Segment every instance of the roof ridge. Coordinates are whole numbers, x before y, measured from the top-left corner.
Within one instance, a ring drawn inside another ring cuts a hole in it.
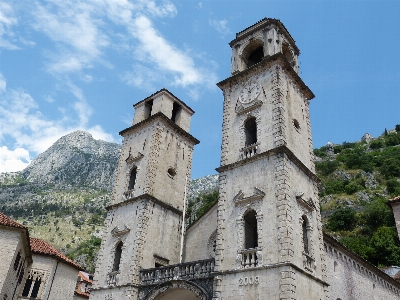
[[[39,238],[30,238],[30,242],[31,250],[34,253],[43,254],[47,255],[54,256],[75,267],[79,269],[79,270],[83,270],[83,268],[77,263],[71,259],[67,257],[67,256],[44,240]]]

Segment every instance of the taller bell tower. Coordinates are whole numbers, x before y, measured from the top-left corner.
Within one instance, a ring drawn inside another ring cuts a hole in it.
[[[291,35],[279,20],[264,19],[236,34],[236,38],[230,44],[232,51],[231,76],[218,84],[224,94],[221,166],[217,169],[220,174],[216,250],[216,274],[213,299],[324,299],[326,292],[325,264],[317,185],[318,179],[315,173],[308,101],[315,97],[299,76],[298,57],[300,53]]]

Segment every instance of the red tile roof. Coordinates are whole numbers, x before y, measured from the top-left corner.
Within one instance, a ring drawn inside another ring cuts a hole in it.
[[[72,260],[67,257],[62,253],[54,247],[49,244],[45,241],[41,239],[35,238],[30,238],[30,244],[32,251],[32,253],[41,254],[47,255],[55,257],[76,268],[80,270],[84,269],[78,264]]]
[[[12,219],[1,212],[0,213],[0,225],[2,225],[6,226],[19,228],[23,229],[27,229],[28,228],[19,223],[13,220]]]
[[[83,280],[87,282],[92,284],[92,280],[89,279],[89,273],[87,273],[80,271],[78,274]]]
[[[389,201],[396,201],[400,200],[400,196],[397,196],[397,197],[387,200]]]

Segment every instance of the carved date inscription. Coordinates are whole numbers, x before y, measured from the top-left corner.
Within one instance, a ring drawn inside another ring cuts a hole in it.
[[[247,277],[239,278],[239,286],[256,285],[260,284],[259,283],[259,277],[257,276],[253,277]]]

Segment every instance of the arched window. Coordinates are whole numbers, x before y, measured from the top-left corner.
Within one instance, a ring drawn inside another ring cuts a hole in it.
[[[244,126],[245,130],[246,142],[246,146],[251,145],[257,143],[257,126],[256,119],[255,117],[251,117],[245,122]]]
[[[115,250],[114,260],[113,267],[112,271],[115,272],[115,271],[119,271],[121,258],[122,254],[122,250],[123,244],[122,242],[119,242]]]
[[[133,190],[135,185],[137,172],[137,168],[133,168],[135,169],[132,169],[130,174],[129,185],[128,190]]]
[[[244,60],[246,67],[247,68],[248,68],[262,61],[263,57],[264,57],[263,42],[260,40],[255,40],[250,43],[246,47],[243,51],[242,55],[242,59]]]
[[[308,228],[308,221],[306,216],[302,216],[303,221],[302,224],[303,243],[304,247],[304,252],[308,254],[309,252],[309,245]]]
[[[245,249],[256,248],[258,247],[258,236],[257,225],[256,212],[253,210],[249,210],[244,217],[244,221],[245,243]]]

